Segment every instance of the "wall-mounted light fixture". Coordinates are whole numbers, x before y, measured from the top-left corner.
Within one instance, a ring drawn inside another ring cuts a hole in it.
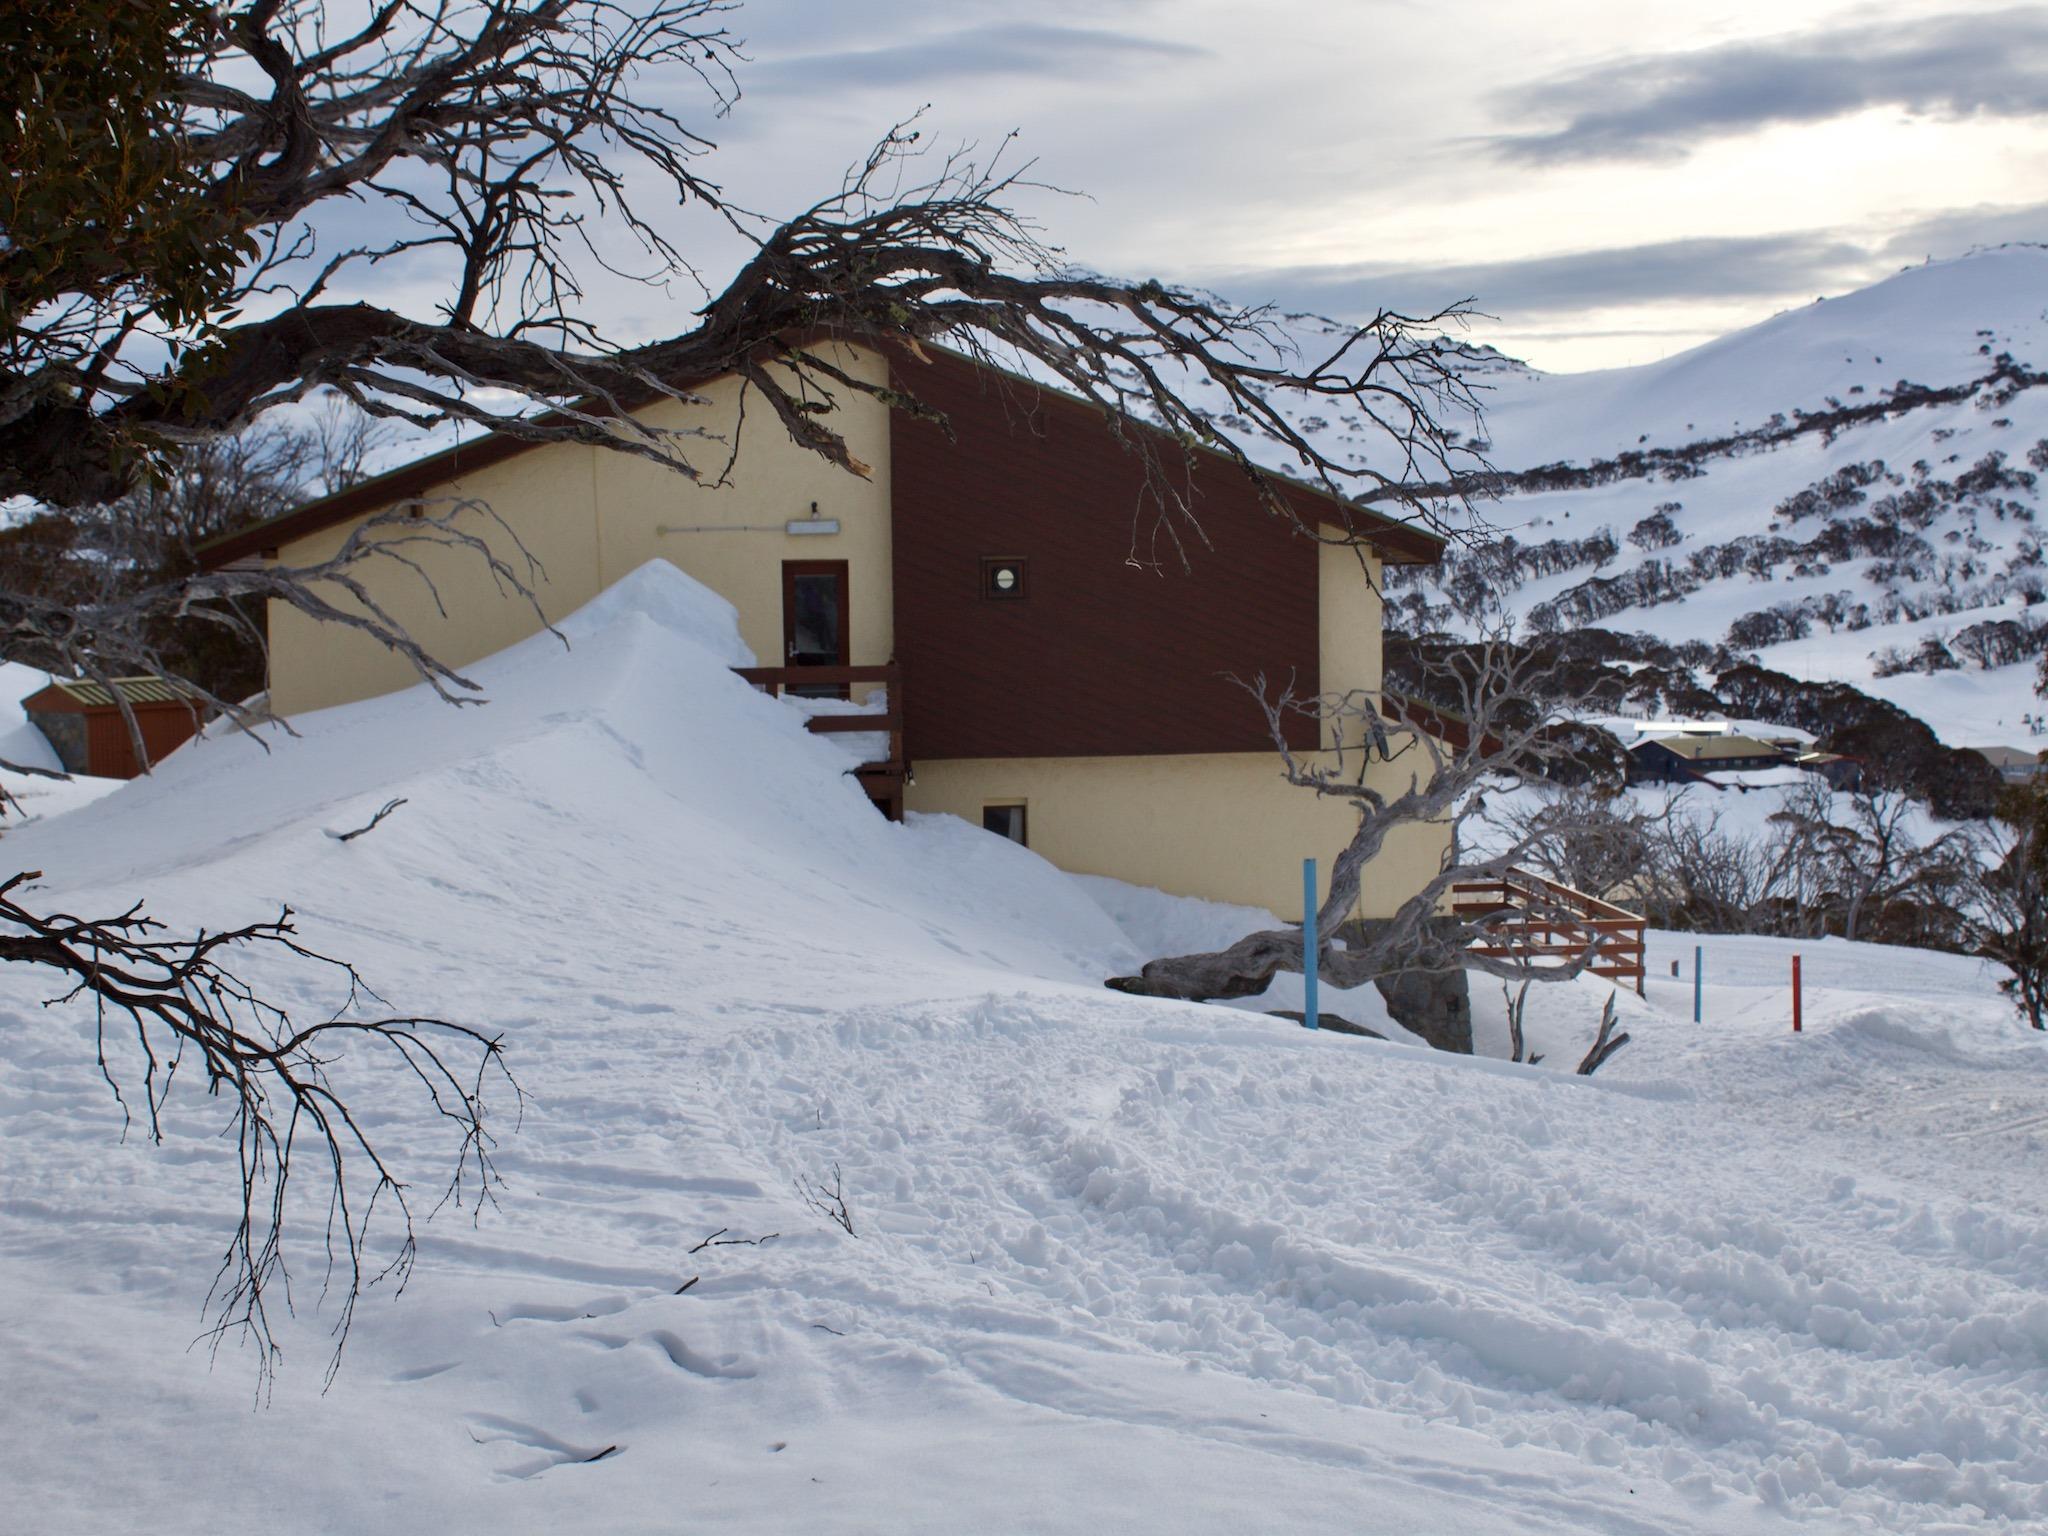
[[[655,532],[660,535],[668,535],[743,532],[783,532],[789,535],[832,535],[841,532],[839,519],[819,517],[817,503],[813,502],[810,517],[790,520],[783,524],[673,525],[656,525]]]
[[[840,530],[839,520],[835,518],[825,518],[820,516],[818,503],[814,501],[810,504],[810,514],[808,518],[791,520],[784,525],[786,533],[793,536],[837,534]]]

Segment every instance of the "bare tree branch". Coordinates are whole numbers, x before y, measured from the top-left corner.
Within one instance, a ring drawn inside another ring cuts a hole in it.
[[[346,832],[327,831],[328,836],[340,842],[344,843],[362,836],[376,827],[395,810],[409,801],[405,797],[390,799],[376,812],[366,824]]]
[[[0,770],[31,776],[66,782],[71,781],[71,774],[64,772],[15,762],[0,757]]]
[[[325,1205],[323,1294],[338,1292],[331,1379],[365,1288],[384,1279],[401,1289],[416,1257],[415,1208],[408,1186],[333,1073],[344,1057],[384,1063],[417,1090],[452,1137],[452,1166],[435,1207],[491,1202],[498,1183],[485,1089],[494,1077],[518,1095],[497,1038],[467,1025],[429,1017],[357,1018],[359,1004],[379,1001],[352,966],[301,945],[288,908],[275,920],[181,939],[136,906],[103,919],[30,911],[16,897],[41,872],[23,872],[0,884],[0,962],[25,962],[60,971],[74,983],[51,1007],[89,999],[97,1015],[97,1066],[130,1125],[138,1117],[151,1141],[162,1141],[166,1108],[179,1073],[201,1073],[207,1094],[226,1101],[241,1179],[238,1216],[209,1297],[213,1311],[205,1336],[215,1345],[234,1334],[258,1346],[259,1391],[265,1391],[281,1353],[270,1310],[281,1289],[286,1309],[292,1304],[285,1248],[295,1172],[310,1160]],[[226,966],[229,951],[265,950],[337,972],[347,994],[332,1016],[303,1025]]]
[[[1614,1033],[1617,1017],[1615,994],[1611,993],[1604,1004],[1596,1038],[1575,1070],[1576,1075],[1591,1076],[1632,1039],[1628,1032]]]
[[[1599,960],[1600,936],[1565,945],[1533,943],[1522,935],[1529,924],[1548,921],[1557,933],[1581,930],[1568,909],[1459,911],[1451,898],[1457,887],[1504,880],[1538,847],[1568,830],[1558,815],[1533,826],[1494,816],[1488,801],[1522,784],[1546,783],[1576,761],[1576,746],[1555,705],[1544,703],[1553,663],[1499,638],[1456,652],[1426,669],[1432,700],[1362,691],[1306,699],[1255,678],[1248,686],[1262,706],[1289,785],[1348,804],[1358,817],[1355,832],[1330,862],[1329,890],[1318,911],[1319,971],[1333,987],[1353,987],[1406,971],[1475,970],[1511,981],[1561,981],[1579,974]],[[1198,1000],[1256,995],[1281,971],[1299,971],[1304,963],[1301,931],[1288,929],[1259,932],[1218,953],[1154,959],[1135,977],[1112,978],[1107,985],[1126,992]],[[1357,917],[1362,874],[1401,828],[1441,827],[1446,847],[1437,869],[1386,919],[1363,924]],[[1318,750],[1302,752],[1288,742],[1290,718],[1303,715],[1316,721]],[[1538,889],[1528,898],[1540,908],[1551,899]]]
[[[830,1184],[800,1174],[793,1182],[801,1201],[810,1209],[842,1229],[850,1236],[857,1237],[851,1211],[843,1189],[843,1181],[839,1165],[834,1162]]]
[[[1196,509],[1167,456],[1211,448],[1265,487],[1279,464],[1291,475],[1431,528],[1483,466],[1450,425],[1477,415],[1466,346],[1441,334],[1463,320],[1464,306],[1422,316],[1387,311],[1306,351],[1269,310],[1081,271],[1008,205],[1032,169],[963,149],[922,170],[923,142],[910,123],[889,132],[835,192],[781,223],[746,210],[697,170],[711,144],[639,79],[687,70],[720,111],[738,91],[724,1],[478,0],[468,5],[382,7],[349,37],[325,36],[315,8],[261,3],[219,15],[197,7],[172,44],[178,60],[165,133],[215,238],[249,246],[230,278],[168,311],[145,271],[102,292],[62,269],[46,275],[47,303],[24,306],[0,380],[0,491],[72,506],[117,497],[152,460],[244,427],[270,407],[331,387],[371,414],[427,426],[464,421],[533,441],[593,442],[701,475],[690,434],[621,426],[636,407],[726,374],[746,378],[800,445],[862,474],[829,408],[856,392],[926,415],[912,380],[878,386],[831,367],[812,340],[951,344],[1079,394],[1144,461],[1159,516],[1199,537]],[[659,222],[636,211],[636,192],[709,211],[755,250],[686,334],[638,346],[615,345],[580,313],[584,265],[659,286],[693,270]],[[1295,426],[1289,403],[1355,411],[1382,447],[1367,462],[1327,452]],[[383,263],[446,279],[445,296],[430,317],[368,300]],[[340,197],[394,215],[401,233],[355,243],[336,233],[392,221],[328,216]],[[645,259],[636,273],[613,260],[621,241]],[[491,390],[521,398],[511,411],[488,402]]]

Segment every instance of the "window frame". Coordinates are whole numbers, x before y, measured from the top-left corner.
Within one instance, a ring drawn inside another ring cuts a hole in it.
[[[982,824],[983,830],[1005,838],[1029,849],[1029,801],[1019,798],[986,801],[982,802]],[[989,824],[990,813],[997,811],[1014,811],[1016,815],[1016,836],[1000,831]]]

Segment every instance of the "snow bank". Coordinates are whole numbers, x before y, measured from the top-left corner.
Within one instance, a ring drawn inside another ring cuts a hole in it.
[[[405,1297],[371,1296],[332,1391],[319,1390],[327,1325],[307,1248],[275,1406],[252,1417],[246,1360],[185,1351],[229,1221],[216,1104],[180,1080],[160,1148],[130,1137],[94,1068],[91,1013],[48,1009],[35,979],[0,974],[0,1373],[0,1481],[38,1528],[227,1533],[301,1529],[669,1531],[680,1517],[732,1529],[1614,1532],[2038,1529],[2048,1514],[2040,1403],[2048,1385],[2048,1058],[1988,984],[1947,958],[1815,948],[1806,1037],[1785,1031],[1782,951],[1751,940],[1709,950],[1708,1025],[1691,1024],[1689,986],[1657,975],[1626,1017],[1638,1040],[1595,1080],[1308,1032],[1228,1010],[1119,997],[1098,982],[1137,957],[1268,920],[1070,880],[1019,847],[946,817],[884,823],[798,713],[740,684],[729,612],[677,571],[654,565],[566,624],[478,667],[490,704],[456,711],[421,690],[300,718],[298,737],[202,740],[93,808],[8,835],[17,861],[50,871],[36,901],[115,910],[139,895],[180,924],[240,922],[293,902],[308,943],[352,958],[387,999],[500,1030],[528,1098],[497,1150],[508,1188],[483,1220],[433,1220]],[[1537,989],[1531,1008],[1561,1051],[1590,1035],[1598,997],[1577,986]],[[386,1105],[373,1122],[408,1174],[428,1176],[421,1119]],[[1951,1031],[1955,1052],[1889,1038],[1865,1017],[1880,1004]],[[853,1234],[804,1201],[820,1180],[844,1189]],[[409,802],[361,840],[328,838],[399,795]],[[307,1006],[337,1001],[294,971],[264,974]],[[1695,939],[1652,935],[1653,972]]]
[[[434,858],[450,844],[478,844],[457,863],[514,889],[573,846],[582,849],[592,899],[706,900],[715,891],[743,918],[849,953],[885,954],[906,943],[957,959],[1093,983],[1125,951],[1120,931],[1042,862],[1016,849],[1007,877],[1036,885],[1037,901],[1012,906],[1003,925],[969,920],[986,878],[933,833],[919,838],[878,818],[831,741],[805,731],[800,713],[750,688],[730,668],[751,663],[729,603],[666,562],[649,563],[561,623],[561,638],[541,633],[470,669],[490,703],[452,709],[423,687],[294,719],[292,730],[201,739],[99,805],[91,834],[38,842],[29,829],[14,846],[17,859],[40,863],[59,890],[112,886],[180,897],[179,872],[226,858],[255,908],[287,899],[293,885],[347,877],[357,854],[378,864],[369,881],[425,877],[401,825],[420,828]],[[409,803],[362,845],[338,845],[323,832],[361,825],[389,797]]]
[[[648,627],[665,632],[670,641],[731,669],[756,665],[756,657],[740,638],[736,608],[727,600],[666,561],[652,561],[629,574],[562,621],[556,628],[572,646],[579,641],[603,642],[608,632],[620,627]]]
[[[1252,933],[1284,926],[1280,918],[1264,909],[1177,896],[1158,890],[1100,876],[1076,875],[1071,877],[1123,930],[1144,959],[1207,952],[1222,949]]]
[[[0,758],[12,763],[55,772],[62,770],[62,765],[47,738],[18,709],[19,702],[46,687],[50,680],[47,674],[19,663],[0,663],[0,700],[6,701],[6,707],[0,707]],[[10,787],[14,779],[29,776],[8,775]]]

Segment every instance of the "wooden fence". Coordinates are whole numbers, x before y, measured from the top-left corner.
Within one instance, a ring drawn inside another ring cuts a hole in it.
[[[739,668],[734,670],[745,680],[777,697],[793,687],[847,689],[855,683],[881,683],[886,689],[887,706],[883,712],[817,714],[807,718],[808,729],[817,734],[887,733],[887,757],[851,769],[869,796],[890,821],[902,820],[904,787],[909,772],[903,745],[903,708],[900,667],[894,662],[885,665],[770,667]]]
[[[1592,951],[1588,973],[1619,981],[1632,981],[1639,996],[1644,992],[1647,919],[1625,909],[1529,871],[1514,868],[1502,876],[1452,886],[1452,911],[1465,920],[1498,916],[1481,942],[1472,945],[1472,953],[1507,960],[1572,960]]]

